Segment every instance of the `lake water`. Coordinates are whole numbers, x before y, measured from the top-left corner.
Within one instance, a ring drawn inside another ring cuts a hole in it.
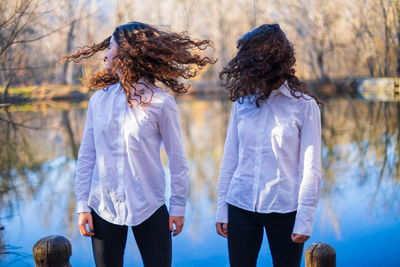
[[[319,205],[317,209],[313,235],[306,243],[305,248],[313,242],[326,242],[336,249],[338,266],[400,266],[400,174],[400,103],[378,102],[367,102],[346,98],[326,100],[322,113],[323,127],[322,131],[323,147],[323,186]],[[62,235],[68,238],[72,244],[71,266],[95,266],[91,250],[90,239],[80,236],[76,223],[77,219],[74,209],[73,181],[77,154],[84,125],[87,102],[77,104],[63,103],[52,103],[4,108],[0,109],[0,224],[5,227],[0,232],[0,266],[34,266],[32,247],[38,239],[50,235]],[[180,113],[184,145],[190,168],[190,189],[184,231],[178,236],[173,238],[173,266],[229,266],[226,240],[216,234],[214,223],[218,173],[222,156],[231,103],[223,98],[178,98],[178,104]],[[130,231],[125,254],[125,266],[142,266],[138,250]],[[265,236],[259,258],[259,266],[273,266]],[[165,154],[162,161],[167,162]],[[4,247],[8,253],[3,255]]]

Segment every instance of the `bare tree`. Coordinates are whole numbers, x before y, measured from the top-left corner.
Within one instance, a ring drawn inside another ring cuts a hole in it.
[[[73,18],[66,21],[57,21],[57,9],[61,2],[54,3],[48,0],[19,0],[15,1],[11,0],[4,0],[0,2],[0,42],[1,46],[0,51],[0,64],[2,71],[0,77],[0,84],[6,85],[3,90],[2,100],[6,102],[8,95],[8,89],[15,84],[33,84],[42,83],[44,79],[53,76],[53,70],[58,58],[53,51],[60,51],[56,45],[50,53],[46,46],[50,46],[49,38],[57,33],[62,33],[65,28],[68,28],[67,38],[66,53],[72,51],[72,46],[77,22],[86,17],[69,16]],[[63,82],[70,81],[72,73],[66,64],[63,69]],[[68,9],[71,13],[77,7],[72,5],[70,0]]]
[[[8,57],[7,52],[11,50],[16,44],[23,41],[20,37],[27,37],[27,35],[31,35],[31,24],[35,22],[39,18],[41,14],[35,11],[41,4],[35,0],[19,1],[4,0],[0,2],[0,46],[0,63],[6,62]],[[8,90],[13,81],[14,74],[12,68],[8,68],[8,73],[4,72],[2,77],[6,83],[3,93],[3,101],[7,100],[8,94]]]
[[[388,8],[384,0],[379,0],[379,3],[383,19],[384,39],[384,48],[383,69],[383,76],[388,76],[389,72],[389,63],[390,43],[389,45],[390,39],[390,29],[388,23],[389,18],[388,17]]]
[[[262,18],[262,16],[266,10],[268,5],[269,5],[269,1],[267,0],[248,0],[241,3],[243,4],[243,8],[246,13],[249,26],[249,29],[253,29],[261,23],[265,23],[266,22],[261,22]]]
[[[300,0],[296,1],[293,1],[291,5],[287,5],[291,16],[286,17],[285,19],[290,26],[293,27],[297,35],[296,42],[301,45],[301,52],[308,56],[308,58],[303,58],[310,69],[310,72],[314,74],[313,76],[322,82],[328,81],[330,75],[329,71],[332,66],[332,57],[335,51],[335,47],[340,43],[335,38],[335,29],[339,20],[339,14],[338,10],[335,10],[335,4],[333,1],[325,0],[309,1],[311,0]]]
[[[66,46],[66,54],[68,54],[72,53],[73,43],[73,42],[75,38],[74,34],[75,35],[74,31],[76,26],[76,20],[72,19],[72,21],[70,24],[68,31]],[[73,69],[72,71],[73,64],[68,64],[68,62],[64,63],[63,70],[63,75],[60,81],[64,84],[71,84],[72,82],[72,75]],[[73,18],[75,15],[74,8],[72,5],[71,1],[67,1],[66,6],[67,4],[67,13],[69,18]]]
[[[400,1],[394,1],[393,6],[393,12],[394,30],[393,39],[395,51],[396,63],[396,73],[397,77],[400,77]]]
[[[62,54],[74,52],[78,47],[100,41],[104,38],[103,32],[111,32],[115,26],[135,20],[163,27],[176,31],[188,31],[191,35],[212,40],[215,45],[215,53],[209,55],[219,59],[218,63],[210,67],[206,76],[216,80],[221,69],[236,52],[236,41],[242,34],[263,23],[279,23],[295,45],[297,52],[298,75],[308,79],[316,79],[323,82],[338,77],[353,77],[358,75],[381,76],[389,76],[400,75],[400,0],[356,0],[352,1],[338,0],[223,0],[216,1],[210,0],[199,1],[193,0],[152,0],[146,1],[124,0],[105,1],[101,0],[65,0],[61,1],[39,0],[1,0],[0,7],[0,83],[3,87],[3,98],[7,98],[9,87],[17,85],[59,82],[69,84],[77,81],[79,77],[88,75],[99,67],[98,60],[101,55],[82,62],[82,65],[66,64],[54,71],[54,66]]]

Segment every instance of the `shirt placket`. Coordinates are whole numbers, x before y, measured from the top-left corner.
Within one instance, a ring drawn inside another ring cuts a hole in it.
[[[125,151],[124,145],[125,147],[124,140],[124,127],[126,115],[126,106],[128,105],[122,105],[121,112],[119,112],[120,115],[118,119],[119,132],[118,137],[118,146],[117,167],[117,189],[116,196],[117,200],[121,202],[125,200],[124,187],[124,159],[125,155],[124,151]]]
[[[269,107],[267,103],[268,102],[264,103],[263,104],[262,109],[259,120],[260,122],[260,126],[257,130],[256,140],[255,167],[253,187],[252,189],[253,191],[253,203],[254,211],[258,212],[259,200],[259,186],[261,177],[262,155],[263,143],[265,135],[265,130],[267,126],[267,122],[269,111]]]

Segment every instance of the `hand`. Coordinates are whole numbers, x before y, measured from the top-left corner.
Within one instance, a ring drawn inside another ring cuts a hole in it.
[[[219,235],[225,238],[229,237],[228,236],[228,224],[226,223],[217,222],[216,225],[216,230],[218,234]]]
[[[81,212],[83,213],[79,213],[78,221],[78,225],[81,235],[89,237],[94,235],[93,230],[94,232],[92,216],[90,212]],[[89,224],[90,233],[88,230],[87,231],[86,224]]]
[[[309,238],[311,236],[309,236],[298,234],[293,233],[291,236],[293,242],[298,243],[302,243],[306,242]]]
[[[171,216],[169,218],[169,229],[172,233],[173,231],[173,236],[175,236],[179,234],[182,230],[184,223],[184,218],[183,216],[179,217]],[[173,225],[173,224],[175,224],[175,231]]]

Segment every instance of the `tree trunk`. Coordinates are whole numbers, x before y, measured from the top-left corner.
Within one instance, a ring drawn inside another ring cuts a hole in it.
[[[73,158],[76,160],[78,157],[78,147],[75,142],[74,133],[71,126],[69,115],[69,111],[64,110],[62,113],[62,122],[64,126],[67,131],[68,135],[70,139],[71,150]]]
[[[400,14],[398,14],[398,20],[397,37],[397,66],[396,71],[397,77],[400,77]],[[399,12],[397,13],[400,13],[400,9]]]
[[[4,103],[8,101],[8,97],[9,95],[8,90],[10,86],[11,82],[11,78],[10,77],[4,89],[3,93],[3,97],[2,102],[4,102]]]
[[[64,63],[63,72],[62,83],[65,84],[72,84],[72,65],[67,62],[68,63]],[[67,41],[66,54],[70,54],[72,51],[72,45],[74,38],[74,30],[76,21],[74,20],[73,20],[70,26],[70,28],[68,34]]]
[[[373,56],[369,56],[366,60],[367,65],[370,77],[375,77],[375,58]]]
[[[385,6],[383,2],[383,0],[381,0],[380,3],[382,11],[382,13],[384,21],[384,64],[383,74],[386,78],[389,74],[389,70],[390,72],[389,66],[390,62],[390,57],[389,53],[390,47],[390,35],[387,15],[387,11]]]
[[[319,71],[320,77],[320,81],[325,82],[327,80],[327,76],[324,69],[324,54],[323,50],[321,50],[317,52],[317,63]]]

